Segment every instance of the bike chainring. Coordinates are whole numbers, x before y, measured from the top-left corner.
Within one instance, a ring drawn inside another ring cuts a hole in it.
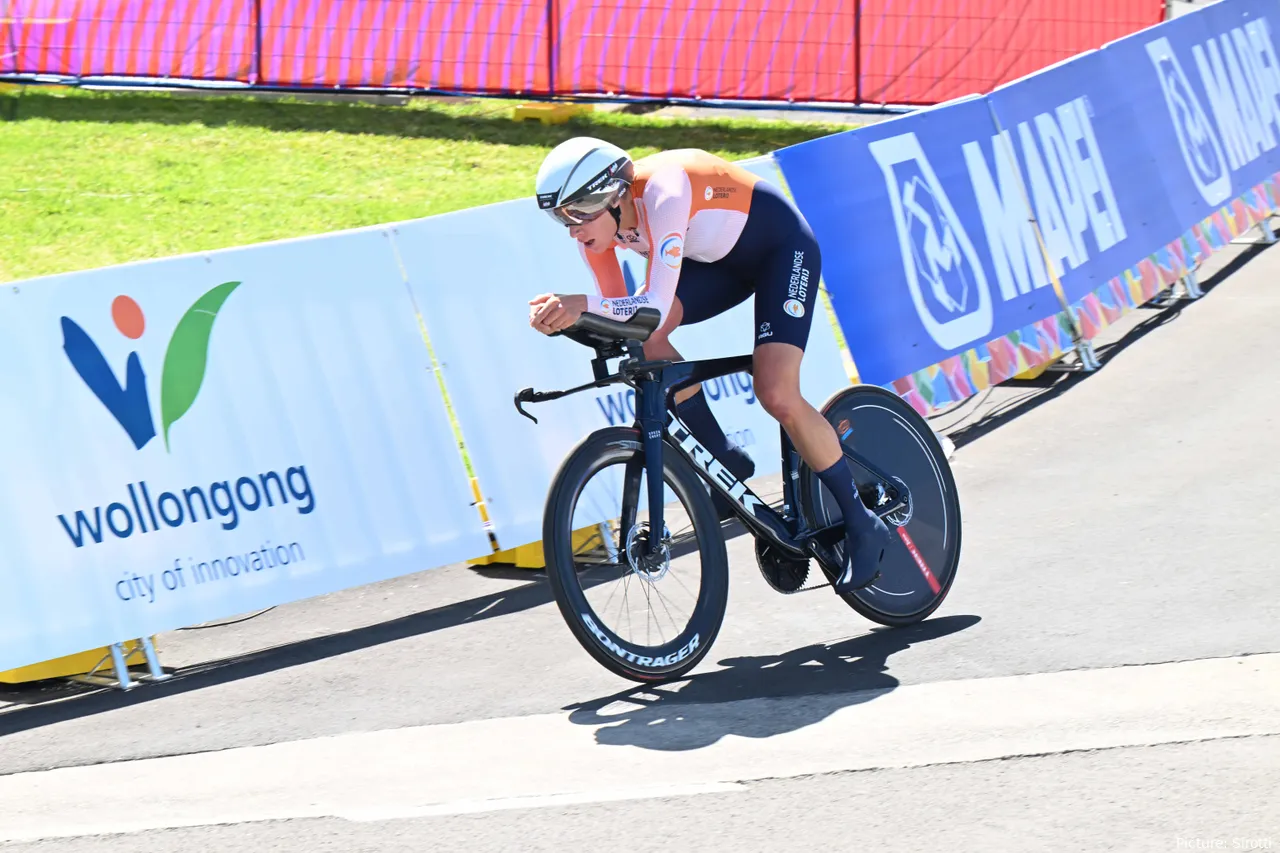
[[[781,553],[771,544],[757,537],[755,544],[755,548],[758,565],[767,583],[778,592],[788,594],[800,591],[807,579],[809,571],[809,559],[799,560],[787,557]]]

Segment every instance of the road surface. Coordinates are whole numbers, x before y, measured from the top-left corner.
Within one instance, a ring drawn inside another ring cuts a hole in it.
[[[1232,246],[1205,266],[1206,297],[1164,311],[1141,309],[1102,336],[1103,370],[1035,385],[1001,387],[933,421],[958,444],[953,463],[964,506],[964,556],[952,595],[931,620],[892,632],[868,625],[825,591],[779,597],[758,576],[747,536],[731,539],[732,584],[726,624],[707,660],[684,682],[639,690],[602,670],[573,642],[539,572],[448,567],[282,607],[238,624],[161,636],[162,658],[180,677],[128,693],[9,688],[0,700],[0,837],[7,851],[176,851],[250,848],[288,851],[735,850],[911,849],[1076,850],[1274,849],[1280,842],[1280,611],[1276,596],[1280,403],[1273,357],[1280,338],[1280,251]]]

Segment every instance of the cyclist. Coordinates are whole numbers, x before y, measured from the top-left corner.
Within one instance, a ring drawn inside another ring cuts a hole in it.
[[[635,161],[622,149],[602,140],[579,136],[556,146],[545,159],[536,178],[537,205],[568,228],[595,278],[598,294],[541,294],[530,301],[530,325],[545,334],[566,329],[586,311],[622,322],[640,307],[657,308],[661,325],[643,346],[646,359],[683,360],[668,338],[675,328],[708,320],[755,295],[754,391],[764,409],[782,425],[799,453],[835,497],[846,527],[846,566],[834,586],[841,593],[866,587],[880,575],[877,567],[890,534],[887,527],[860,499],[834,429],[800,393],[800,366],[818,296],[820,249],[807,222],[780,190],[734,163],[697,149],[664,151]],[[746,454],[730,445],[712,416],[699,386],[677,394],[677,415],[716,458],[740,466]],[[648,259],[646,281],[628,296],[616,253],[617,248],[629,248]]]

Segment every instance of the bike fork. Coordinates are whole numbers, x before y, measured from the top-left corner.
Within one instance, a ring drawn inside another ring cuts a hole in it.
[[[655,555],[660,552],[665,529],[663,513],[664,505],[663,444],[666,419],[665,414],[665,400],[658,381],[653,379],[642,380],[636,397],[641,403],[641,410],[637,414],[637,422],[641,431],[648,488],[649,508],[649,533],[647,545],[647,555]]]

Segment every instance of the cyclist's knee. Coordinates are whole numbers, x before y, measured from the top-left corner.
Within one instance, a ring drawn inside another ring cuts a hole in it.
[[[680,355],[669,339],[668,333],[660,329],[650,336],[643,345],[643,351],[646,359],[653,360],[682,360]]]
[[[777,382],[761,385],[758,381],[754,386],[754,391],[762,407],[776,420],[785,426],[799,416],[805,404],[798,387],[792,387],[789,383]]]

